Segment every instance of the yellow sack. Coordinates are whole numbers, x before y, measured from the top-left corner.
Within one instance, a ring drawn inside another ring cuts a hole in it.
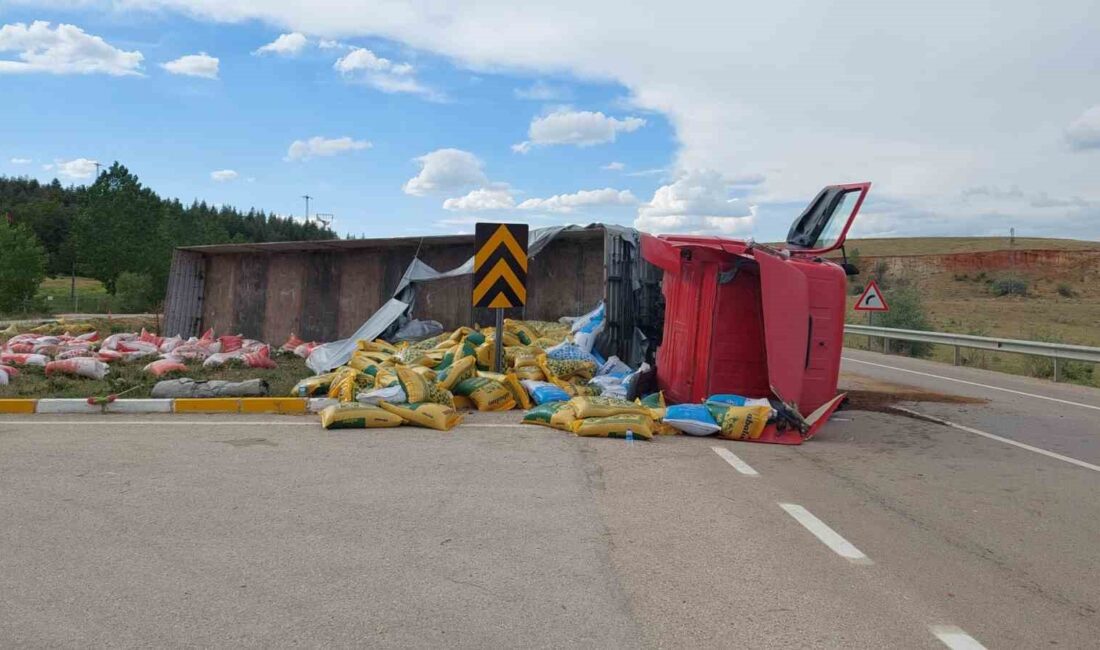
[[[632,431],[635,438],[649,440],[653,438],[652,421],[647,415],[635,414],[625,414],[605,417],[598,417],[575,420],[571,426],[572,432],[581,437],[602,437],[625,438],[628,430]]]
[[[518,336],[509,331],[505,330],[502,337],[502,342],[505,347],[521,346],[523,345]],[[485,334],[485,338],[486,342],[495,342],[495,329],[489,329]]]
[[[453,407],[457,410],[472,410],[476,408],[476,406],[472,399],[466,396],[458,395],[453,395]]]
[[[480,377],[473,377],[458,383],[453,390],[455,394],[466,396],[473,400],[479,411],[506,411],[516,408],[516,402],[507,388],[497,381]]]
[[[538,333],[529,327],[522,321],[510,319],[504,319],[504,326],[505,330],[514,333],[524,345],[530,345],[539,337]]]
[[[418,373],[406,366],[398,366],[395,370],[401,388],[405,391],[406,397],[409,402],[418,402],[429,401],[428,398],[431,382]]]
[[[559,379],[566,380],[574,377],[578,377],[587,381],[593,377],[597,369],[595,362],[582,360],[566,360],[550,359],[544,354],[540,354],[537,358],[537,362],[540,368],[548,378],[555,377]]]
[[[399,352],[397,347],[381,339],[375,339],[374,341],[358,340],[356,344],[358,350],[364,351],[383,352],[391,355]]]
[[[601,394],[602,390],[600,386],[591,384],[586,380],[575,377],[564,383],[570,384],[570,394],[574,396],[597,396]]]
[[[308,377],[299,381],[290,391],[290,396],[295,397],[311,397],[320,394],[326,395],[332,382],[336,377],[338,373],[328,373],[324,374]]]
[[[662,391],[658,391],[657,393],[653,393],[641,398],[635,399],[636,403],[646,406],[652,409],[664,409],[667,405]]]
[[[399,384],[399,378],[396,373],[394,367],[390,366],[377,366],[374,375],[374,386],[378,388],[384,388]]]
[[[476,352],[477,365],[479,369],[488,369],[494,367],[495,351],[495,343],[491,342],[486,342],[477,347]]]
[[[513,359],[513,367],[517,368],[526,367],[538,367],[538,353],[529,348],[520,348],[514,352]]]
[[[415,366],[410,366],[413,371],[418,373],[430,382],[434,382],[437,377],[437,373],[429,367],[421,365],[413,365]]]
[[[523,366],[514,369],[514,374],[521,380],[528,380],[545,381],[546,377],[542,371],[538,366]]]
[[[604,417],[626,414],[635,414],[651,416],[651,409],[646,406],[618,398],[597,396],[585,397],[580,396],[571,398],[570,402],[579,418]]]
[[[704,404],[722,430],[716,433],[718,438],[738,440],[758,439],[766,426],[772,410],[769,406],[735,406],[709,402]]]
[[[456,385],[462,381],[477,376],[476,359],[472,357],[466,357],[457,361],[447,369],[438,372],[437,376],[437,380],[441,387],[453,392]]]
[[[462,418],[453,408],[439,404],[431,403],[400,403],[394,404],[383,402],[378,406],[391,413],[400,416],[404,422],[418,426],[444,431],[449,430],[461,422]]]
[[[347,365],[358,370],[366,371],[370,368],[378,366],[379,364],[376,360],[368,356],[366,352],[362,351],[355,351],[347,364]]]
[[[474,358],[476,363],[476,347],[466,341],[453,346],[446,352],[438,366],[441,369],[448,368],[461,359],[468,357]]]
[[[547,402],[527,411],[523,416],[522,423],[546,426],[565,431],[572,431],[571,426],[577,419],[570,403],[565,401]]]
[[[455,406],[453,393],[433,382],[429,384],[429,393],[426,401],[443,405],[454,408]]]
[[[452,344],[459,342],[474,331],[472,328],[463,326],[453,331],[448,337]]]
[[[356,394],[360,389],[368,386],[370,382],[370,377],[353,368],[345,366],[334,372],[335,376],[328,389],[328,397],[338,399],[342,402],[349,402],[354,400]]]
[[[392,427],[399,426],[403,421],[401,417],[376,406],[361,404],[357,402],[347,402],[329,406],[322,410],[320,414],[322,426],[326,429],[358,429]]]
[[[486,373],[481,376],[494,375],[488,378],[494,379],[500,383],[509,391],[518,407],[524,409],[530,409],[532,406],[532,402],[528,393],[514,373],[510,373],[499,375],[496,373]]]

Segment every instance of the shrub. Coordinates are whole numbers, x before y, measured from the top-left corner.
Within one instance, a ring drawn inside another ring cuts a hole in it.
[[[1065,283],[1060,283],[1057,287],[1057,292],[1060,296],[1068,298],[1073,298],[1077,297],[1077,293],[1069,284]]]
[[[1002,278],[993,281],[990,287],[991,292],[996,296],[1008,296],[1012,295],[1027,296],[1028,292],[1028,283],[1024,280],[1020,278]]]
[[[0,220],[0,311],[28,310],[32,307],[31,303],[45,274],[47,257],[44,249],[31,230],[23,226],[9,226],[5,220]]]
[[[119,310],[124,313],[143,313],[151,307],[153,296],[153,285],[152,278],[147,274],[142,274],[131,272],[122,272],[116,280],[116,292]]]
[[[887,327],[916,330],[930,330],[926,312],[921,299],[919,290],[915,286],[907,285],[893,290],[887,299],[891,310],[876,317],[876,324]],[[894,352],[900,353],[915,357],[925,357],[930,355],[932,351],[932,345],[926,342],[904,341],[891,340],[889,349]]]

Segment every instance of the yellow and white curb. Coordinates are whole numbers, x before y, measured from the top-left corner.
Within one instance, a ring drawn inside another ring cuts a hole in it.
[[[0,399],[0,415],[11,414],[149,414],[188,413],[287,414],[298,415],[318,412],[336,400],[325,398],[267,397],[263,398],[188,398],[166,399],[120,399],[104,405],[90,404],[84,398]]]

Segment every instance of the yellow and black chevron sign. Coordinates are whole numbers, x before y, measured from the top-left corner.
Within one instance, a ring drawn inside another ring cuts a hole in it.
[[[523,224],[476,223],[475,232],[474,281],[473,302],[476,308],[507,308],[523,306],[526,302],[528,225]]]

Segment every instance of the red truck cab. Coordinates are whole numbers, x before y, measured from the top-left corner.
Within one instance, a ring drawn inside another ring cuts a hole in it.
[[[669,401],[694,404],[716,393],[733,393],[749,397],[776,397],[801,414],[804,420],[802,428],[768,427],[757,441],[797,444],[812,436],[843,398],[837,392],[846,305],[846,270],[823,255],[842,246],[870,188],[870,182],[826,186],[792,224],[784,249],[720,237],[666,235],[642,237],[642,253],[649,262],[665,270],[662,288],[666,302],[662,344],[657,353],[657,381]]]

